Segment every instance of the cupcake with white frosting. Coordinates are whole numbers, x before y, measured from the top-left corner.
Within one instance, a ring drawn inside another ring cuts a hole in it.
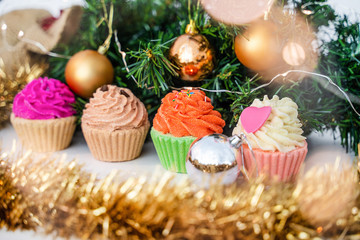
[[[93,156],[98,160],[111,162],[118,161],[125,161],[135,159],[140,155],[150,124],[148,118],[148,114],[144,105],[129,89],[110,85],[105,85],[97,89],[90,101],[85,107],[82,118],[82,124],[81,124],[85,139]]]
[[[271,111],[266,120],[260,128],[253,132],[247,132],[244,123],[240,119],[232,134],[237,134],[244,133],[252,147],[256,160],[259,173],[266,173],[271,177],[276,177],[285,181],[293,179],[298,173],[307,153],[307,144],[304,136],[302,136],[303,130],[301,129],[302,125],[298,117],[297,104],[289,98],[286,97],[281,99],[275,95],[271,100],[265,94],[263,101],[255,99],[251,106],[260,109],[266,107]],[[247,169],[253,169],[254,165],[254,160],[248,146],[245,146],[244,151],[245,164]]]

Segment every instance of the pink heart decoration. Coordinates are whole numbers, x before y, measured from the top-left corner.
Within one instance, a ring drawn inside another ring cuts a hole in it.
[[[247,133],[253,133],[260,129],[266,121],[268,118],[270,114],[272,109],[269,105],[268,106],[259,108],[255,107],[248,107],[244,109],[240,117],[240,119],[242,126]]]

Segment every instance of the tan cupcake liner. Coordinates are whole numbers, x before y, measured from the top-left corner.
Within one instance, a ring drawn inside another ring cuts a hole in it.
[[[13,126],[21,142],[26,149],[30,149],[35,152],[53,152],[65,149],[70,145],[76,127],[75,123],[77,118],[73,116],[64,118],[52,119],[38,120],[34,120],[19,118],[12,113],[10,119]]]
[[[119,130],[111,132],[104,130],[92,128],[86,125],[87,124],[82,124],[82,128],[85,139],[90,150],[93,156],[97,159],[103,161],[111,162],[124,161],[132,160],[138,157],[141,153],[143,145],[150,127],[150,123],[148,121],[145,125],[138,128],[133,129],[129,129]]]

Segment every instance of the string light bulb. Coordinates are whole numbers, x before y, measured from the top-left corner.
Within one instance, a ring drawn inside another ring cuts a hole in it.
[[[23,38],[24,36],[24,32],[20,30],[18,34],[19,39],[20,38]]]
[[[327,5],[326,3],[322,3],[318,2],[317,3],[310,2],[303,4],[301,7],[301,12],[305,15],[311,15],[315,13],[315,11],[308,9],[309,6],[314,5],[322,6]]]
[[[7,25],[4,23],[3,22],[1,29],[3,30],[1,31],[6,31],[7,29]]]
[[[290,41],[292,42],[288,42],[284,47],[282,51],[282,56],[284,61],[288,64],[292,66],[298,66],[302,65],[305,61],[306,57],[306,54],[304,49],[300,44]]]

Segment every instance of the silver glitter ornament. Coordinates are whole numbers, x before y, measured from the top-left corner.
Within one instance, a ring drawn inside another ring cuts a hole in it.
[[[190,179],[199,186],[207,187],[211,184],[220,182],[223,184],[230,184],[234,182],[238,176],[239,170],[238,163],[244,162],[239,149],[244,140],[241,136],[235,135],[231,137],[228,137],[222,134],[213,134],[199,139],[193,143],[188,153],[186,163],[186,169]]]

